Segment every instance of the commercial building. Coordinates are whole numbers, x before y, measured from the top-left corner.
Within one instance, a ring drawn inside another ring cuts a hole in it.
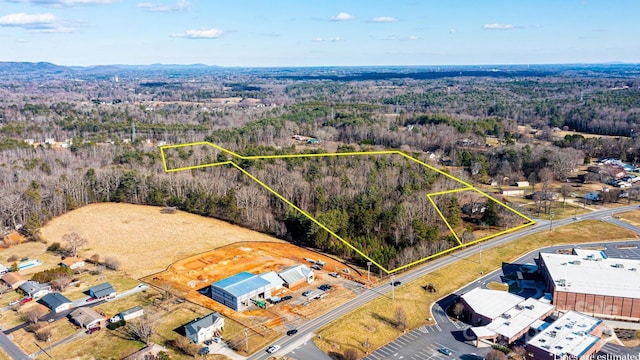
[[[533,298],[528,299],[503,291],[476,288],[461,296],[461,300],[464,307],[464,313],[474,326],[468,330],[476,337],[476,347],[482,342],[497,342],[511,344],[531,330],[536,329],[542,321],[552,313],[554,308],[551,304],[545,303]]]
[[[271,282],[265,279],[259,275],[255,275],[247,272],[242,272],[214,283],[211,286],[211,295],[212,299],[236,311],[242,311],[252,304],[251,300],[264,300],[271,297],[271,292],[274,288]]]
[[[278,275],[284,282],[284,286],[291,289],[310,283],[314,282],[314,272],[304,264],[299,264],[280,271]]]
[[[545,281],[547,289],[552,296],[552,301],[558,310],[573,310],[594,316],[614,319],[640,321],[640,260],[610,258],[602,251],[574,249],[572,254],[540,253],[536,260],[539,269]]]
[[[603,344],[600,338],[604,325],[602,321],[593,317],[573,311],[569,311],[557,320],[552,323],[547,325],[544,329],[528,341],[525,347],[526,351],[525,355],[526,359],[552,359],[563,360],[592,359],[594,354],[599,351]]]

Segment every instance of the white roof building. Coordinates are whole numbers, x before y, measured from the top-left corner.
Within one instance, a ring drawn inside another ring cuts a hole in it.
[[[527,344],[527,351],[539,356],[547,356],[544,358],[562,359],[566,358],[581,359],[585,356],[593,353],[599,349],[599,345],[602,320],[574,311],[569,311],[545,329],[532,338]]]
[[[468,306],[472,308],[475,313],[490,319],[495,319],[524,300],[524,298],[514,294],[504,291],[484,289],[478,287],[462,295],[461,298],[465,301]]]
[[[492,322],[484,326],[471,328],[477,337],[490,337],[501,336],[512,341],[514,341],[531,327],[536,328],[540,325],[541,319],[547,317],[553,310],[555,306],[538,301],[534,298],[530,298],[522,301],[513,307],[503,312],[500,316],[495,318]]]
[[[576,255],[564,254],[540,253],[540,257],[546,270],[555,284],[555,291],[632,298],[640,298],[640,260],[636,260],[616,258],[608,258],[603,252],[575,249]]]

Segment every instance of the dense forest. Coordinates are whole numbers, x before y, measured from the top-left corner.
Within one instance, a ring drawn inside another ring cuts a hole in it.
[[[474,184],[523,180],[541,184],[552,178],[563,181],[575,176],[574,169],[593,158],[613,156],[635,161],[639,155],[637,119],[640,112],[640,79],[619,73],[519,72],[505,78],[478,73],[427,78],[393,75],[331,79],[285,77],[273,73],[223,70],[168,76],[164,71],[141,78],[124,74],[117,82],[109,75],[94,75],[90,81],[60,75],[42,79],[6,76],[0,82],[0,222],[5,231],[16,228],[37,239],[39,227],[52,218],[88,203],[109,201],[177,207],[190,212],[223,219],[347,257],[355,256],[350,250],[253,183],[236,168],[225,166],[165,174],[158,145],[206,140],[245,155],[281,154],[359,150],[399,149]],[[292,201],[387,266],[393,267],[451,246],[453,240],[424,194],[455,186],[421,167],[390,155],[366,159],[352,158],[240,161],[239,165],[282,193]],[[172,165],[226,160],[226,155],[185,148],[169,156]],[[454,215],[471,198],[437,197],[438,207]],[[320,144],[307,144],[291,138],[296,134],[314,137]],[[564,130],[611,136],[557,135]],[[502,213],[505,224],[517,221]],[[461,222],[458,235],[469,232]]]

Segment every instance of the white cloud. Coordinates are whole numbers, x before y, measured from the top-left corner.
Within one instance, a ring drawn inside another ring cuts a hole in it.
[[[56,7],[62,7],[64,6],[69,7],[79,5],[87,5],[106,4],[110,4],[115,2],[118,0],[7,0],[5,1],[16,3],[25,3],[37,5],[46,5]]]
[[[452,35],[456,33],[458,31],[454,28],[453,28],[449,30],[449,34]]]
[[[396,22],[400,20],[399,19],[394,17],[390,17],[385,16],[381,17],[377,17],[370,20],[371,22],[386,23]]]
[[[213,39],[218,38],[224,34],[223,30],[215,28],[203,28],[199,29],[190,29],[183,33],[172,34],[171,37],[178,37],[192,39]]]
[[[344,21],[351,20],[355,19],[355,16],[352,15],[344,12],[341,12],[335,16],[330,19],[333,21]]]
[[[172,12],[185,11],[190,9],[190,3],[184,0],[180,0],[174,5],[168,5],[157,3],[146,2],[142,3],[138,3],[136,6],[139,8],[145,9],[150,12]]]
[[[11,27],[17,27],[37,32],[50,33],[58,33],[73,32],[75,29],[63,25],[57,17],[49,13],[32,14],[20,13],[13,13],[15,14],[10,14],[0,17],[0,26]]]
[[[406,36],[400,36],[394,35],[384,38],[383,39],[383,40],[402,41],[409,41],[418,40],[419,38],[419,37],[414,35]]]
[[[516,28],[513,25],[509,24],[502,24],[495,23],[491,24],[484,24],[482,28],[486,30],[511,30]]]
[[[317,37],[312,40],[312,41],[317,42],[337,42],[341,40],[340,37],[325,38]]]

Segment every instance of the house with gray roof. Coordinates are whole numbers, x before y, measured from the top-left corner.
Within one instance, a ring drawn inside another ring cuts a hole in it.
[[[72,306],[72,301],[67,298],[63,295],[57,292],[47,294],[39,300],[39,302],[46,306],[55,313],[58,313],[70,309]]]
[[[113,287],[109,282],[105,282],[105,283],[100,284],[90,288],[89,291],[89,295],[94,298],[97,299],[112,297],[116,295],[116,291]]]
[[[224,325],[224,318],[218,312],[214,312],[201,318],[196,319],[184,326],[186,337],[192,342],[198,344],[219,335],[223,329]]]
[[[19,289],[23,291],[26,295],[32,297],[33,299],[37,299],[47,294],[51,291],[51,286],[45,282],[44,284],[34,281],[27,281],[20,285]]]

